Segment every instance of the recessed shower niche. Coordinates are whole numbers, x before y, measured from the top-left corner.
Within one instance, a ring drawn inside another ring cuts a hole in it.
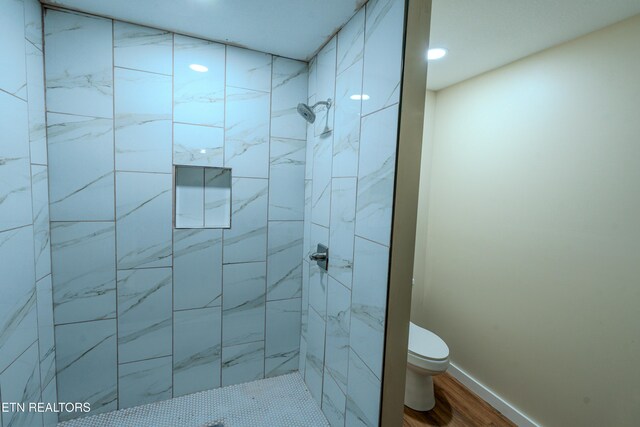
[[[174,214],[174,226],[178,229],[193,229],[202,228],[227,229],[231,227],[231,202],[232,198],[231,179],[231,168],[174,165],[174,201],[175,205]]]

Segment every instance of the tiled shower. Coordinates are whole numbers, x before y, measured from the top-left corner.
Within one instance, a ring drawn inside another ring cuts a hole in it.
[[[404,25],[404,0],[370,0],[308,63],[111,19],[60,9],[42,9],[37,0],[3,0],[0,21],[0,100],[2,129],[10,129],[0,143],[0,263],[4,276],[0,292],[0,397],[3,401],[91,402],[91,415],[156,402],[206,390],[298,372],[331,425],[377,425],[380,406],[386,300]],[[56,425],[57,416],[50,414],[2,415],[2,426]],[[314,124],[308,124],[296,111],[297,103],[313,103],[331,98],[332,108],[319,110]],[[329,269],[324,271],[308,258],[319,242],[330,248]],[[60,422],[80,415],[61,413]]]

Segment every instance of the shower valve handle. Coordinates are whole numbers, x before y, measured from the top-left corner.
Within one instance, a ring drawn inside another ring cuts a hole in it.
[[[321,260],[326,260],[327,258],[327,253],[325,252],[316,252],[309,255],[310,260],[316,261]]]

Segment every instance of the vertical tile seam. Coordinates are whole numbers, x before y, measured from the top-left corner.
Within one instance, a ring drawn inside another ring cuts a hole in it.
[[[116,332],[115,336],[116,350],[116,409],[120,409],[120,367],[119,330],[119,308],[118,301],[119,297],[118,276],[118,252],[117,213],[117,206],[116,199],[117,195],[116,158],[116,117],[115,104],[116,90],[115,67],[115,22],[111,19],[111,27],[112,73],[112,141],[113,163],[113,190],[114,194],[113,205],[114,246],[115,268],[114,274],[115,276],[115,328]]]

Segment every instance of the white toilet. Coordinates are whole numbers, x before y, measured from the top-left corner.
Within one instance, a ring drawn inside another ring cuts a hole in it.
[[[418,411],[424,411],[431,410],[435,405],[435,400],[432,376],[445,372],[449,365],[449,349],[445,342],[435,334],[414,324],[410,323],[406,378],[405,397],[404,402],[406,406]]]

